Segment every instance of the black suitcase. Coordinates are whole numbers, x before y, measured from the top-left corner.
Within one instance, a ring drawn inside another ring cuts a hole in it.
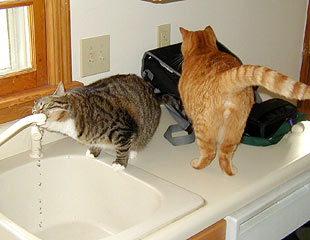
[[[186,115],[182,106],[177,86],[183,68],[181,68],[183,59],[181,51],[181,43],[171,45],[147,51],[144,55],[142,61],[142,66],[141,75],[144,80],[151,85],[154,90],[154,94],[163,95],[167,94],[174,97],[177,100],[175,104],[166,104],[166,107],[178,124],[169,126],[164,136],[172,145],[181,145],[193,142],[195,139],[194,133],[191,122]],[[221,43],[217,41],[217,45],[220,51],[226,52],[236,57],[242,63],[240,59]],[[180,136],[174,136],[177,131]]]

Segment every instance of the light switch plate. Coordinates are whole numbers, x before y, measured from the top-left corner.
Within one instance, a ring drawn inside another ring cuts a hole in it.
[[[170,39],[171,25],[169,24],[162,24],[164,25],[157,26],[157,47],[162,47],[170,45]]]
[[[82,78],[87,76],[110,71],[110,35],[105,35],[101,36],[90,38],[80,40],[80,50],[81,54],[80,61],[80,74]]]

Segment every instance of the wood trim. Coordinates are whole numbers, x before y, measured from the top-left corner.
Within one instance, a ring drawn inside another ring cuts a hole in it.
[[[40,5],[41,10],[43,15],[39,15],[38,18],[43,19],[46,24],[46,46],[36,45],[36,48],[42,48],[47,56],[47,76],[41,78],[47,83],[34,89],[29,89],[22,91],[1,96],[0,97],[0,123],[14,120],[25,116],[31,114],[31,109],[33,105],[33,101],[38,98],[52,93],[60,81],[64,82],[66,88],[74,87],[84,85],[79,82],[72,82],[71,47],[70,20],[70,9],[69,0],[44,0],[44,4]],[[22,2],[35,2],[33,1],[19,1]],[[42,31],[42,29],[36,29],[36,31]],[[36,58],[36,63],[39,58]]]
[[[69,0],[45,0],[46,8],[46,22],[47,42],[48,66],[49,72],[48,79],[49,85],[57,85],[61,80],[65,83],[70,83],[72,78],[71,67],[72,69],[71,60],[71,51],[70,18],[70,4]]]
[[[31,45],[31,60],[32,68],[17,72],[0,76],[0,96],[8,94],[42,86],[47,84],[47,73],[46,44],[45,25],[45,21],[44,0],[35,0],[33,1],[21,1],[21,4],[30,3],[34,3],[28,6],[29,20],[30,37]]]
[[[28,6],[33,4],[33,1],[31,0],[15,0],[10,1],[1,1],[0,4],[0,9],[10,8],[17,7]]]
[[[305,33],[303,51],[303,56],[301,69],[300,74],[300,82],[310,85],[310,66],[309,68],[310,62],[310,46],[309,48],[310,40],[309,36],[310,32],[310,3],[308,0],[308,8],[306,25],[305,29]],[[307,101],[298,101],[298,111],[307,114],[308,120],[310,120],[310,100],[305,100]]]
[[[44,1],[42,0],[34,0],[35,4],[30,8],[30,11],[33,11],[34,14],[32,15],[35,23],[31,32],[34,33],[34,40],[32,36],[32,42],[35,49],[35,54],[33,54],[33,61],[35,61],[35,67],[37,70],[36,83],[37,81],[37,87],[42,86],[47,84],[47,58],[46,49],[47,45],[46,40],[47,36],[46,35],[46,29],[45,24],[44,24],[46,20],[45,15],[45,10]]]
[[[225,240],[226,236],[226,221],[223,219],[221,220],[209,227],[203,230],[197,234],[187,240]]]
[[[46,95],[52,94],[55,90],[57,86],[45,86],[34,89],[24,91],[20,93],[11,94],[4,97],[1,97],[0,102],[0,123],[11,121],[31,114],[31,110],[34,102],[34,100]],[[80,86],[83,84],[75,81],[65,85],[65,88],[68,89],[74,87]]]
[[[18,93],[7,95],[8,96],[2,98],[0,104],[0,109],[2,109],[8,107],[15,107],[15,105],[19,102],[33,100],[37,99],[41,97],[52,93],[56,90],[57,86],[42,86],[44,87],[39,87],[35,89],[33,89],[26,91],[21,92],[23,93]],[[73,87],[81,86],[81,82],[74,81],[70,83],[65,85],[65,89],[69,89]]]
[[[18,72],[7,74],[1,77],[0,78],[0,100],[4,94],[5,95],[20,91],[21,89],[25,90],[37,87],[36,83],[37,73],[36,69],[30,68],[32,69],[28,69]],[[7,87],[10,86],[9,88]]]

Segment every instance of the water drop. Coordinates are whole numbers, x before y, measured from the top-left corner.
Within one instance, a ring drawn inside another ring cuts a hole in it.
[[[37,168],[38,166],[39,179],[37,183],[38,188],[39,192],[38,205],[39,221],[38,225],[41,230],[43,223],[42,219],[43,215],[42,206],[42,178],[41,165],[41,161],[39,158],[36,163]]]

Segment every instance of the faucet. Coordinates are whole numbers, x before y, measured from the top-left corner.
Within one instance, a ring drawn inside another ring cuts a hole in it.
[[[31,125],[32,125],[31,134],[31,150],[30,157],[35,158],[39,158],[42,156],[41,151],[41,146],[42,132],[39,127],[40,126],[46,123],[46,115],[41,113],[42,114],[35,114],[27,116],[21,119],[15,123],[6,130],[1,134],[0,135],[0,146],[4,144],[7,141],[14,136],[23,129]]]
[[[41,152],[41,141],[43,136],[43,132],[42,131],[39,127],[38,125],[33,125],[31,128],[31,150],[30,157],[33,158],[40,158],[43,156]]]

